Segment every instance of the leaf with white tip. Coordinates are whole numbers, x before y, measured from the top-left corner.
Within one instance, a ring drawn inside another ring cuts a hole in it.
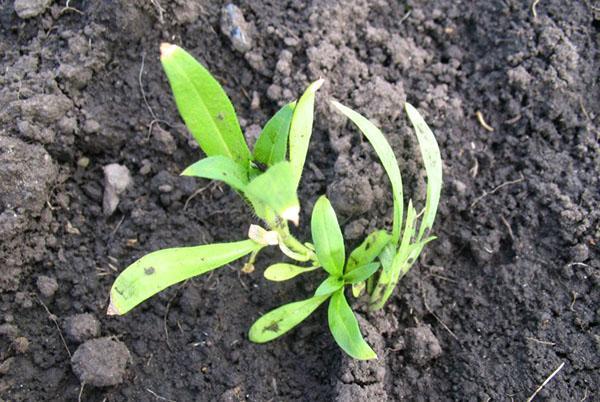
[[[419,230],[417,241],[421,241],[424,236],[428,237],[434,222],[439,202],[442,185],[442,164],[440,152],[438,144],[433,133],[424,120],[420,113],[410,104],[406,102],[405,106],[408,116],[415,130],[423,159],[427,175],[427,193],[425,209]]]
[[[116,314],[121,315],[126,313],[140,303],[170,286],[177,283],[220,267],[255,251],[260,250],[263,246],[251,240],[238,241],[240,242],[210,244],[191,247],[170,248],[152,252],[139,259],[125,269],[117,278],[112,287],[110,295],[110,304],[108,314],[112,315]]]
[[[207,156],[223,155],[232,159],[247,170],[250,157],[250,152],[244,138],[232,104],[224,90],[203,65],[187,52],[176,45],[164,43],[161,46],[161,63],[170,83],[178,109],[187,127]]]

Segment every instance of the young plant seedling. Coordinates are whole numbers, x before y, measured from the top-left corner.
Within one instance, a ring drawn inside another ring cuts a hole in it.
[[[188,53],[176,45],[161,44],[161,62],[172,89],[177,106],[183,120],[207,157],[186,168],[181,174],[222,181],[234,188],[252,208],[255,214],[264,221],[269,231],[253,225],[249,231],[249,240],[237,242],[165,249],[148,254],[127,267],[114,282],[110,295],[109,314],[124,314],[140,303],[169,286],[194,276],[206,273],[249,254],[250,258],[245,270],[252,271],[255,257],[263,246],[279,244],[286,253],[304,260],[314,259],[312,250],[293,237],[289,231],[288,220],[298,225],[300,208],[297,192],[312,130],[315,93],[324,81],[319,80],[310,85],[298,101],[287,104],[266,123],[251,154],[244,138],[232,104],[223,89],[207,70]],[[289,160],[285,159],[289,148]]]
[[[182,174],[225,182],[241,195],[268,228],[251,224],[248,234],[249,239],[234,242],[165,249],[153,252],[139,259],[124,270],[115,281],[111,290],[108,314],[124,314],[151,296],[176,283],[209,272],[244,256],[251,255],[243,270],[251,273],[257,253],[265,246],[277,245],[286,256],[306,266],[283,262],[272,265],[264,271],[265,278],[272,281],[285,281],[314,270],[323,270],[327,275],[310,298],[281,306],[262,316],[251,327],[249,337],[252,342],[263,343],[279,337],[298,325],[328,299],[328,326],[337,344],[349,355],[357,359],[376,359],[376,354],[362,337],[357,320],[345,296],[345,286],[352,286],[353,296],[357,297],[367,288],[370,309],[380,309],[387,301],[400,278],[406,274],[428,242],[434,239],[430,234],[439,202],[442,180],[440,153],[433,134],[415,108],[406,103],[406,110],[416,132],[427,174],[427,197],[420,225],[417,232],[418,215],[411,200],[408,204],[403,228],[404,203],[401,175],[395,155],[381,131],[367,119],[351,109],[336,102],[334,106],[356,124],[373,146],[391,182],[393,199],[393,223],[391,232],[382,229],[372,232],[347,258],[342,233],[334,210],[325,196],[320,197],[313,208],[311,219],[312,243],[302,243],[289,232],[288,220],[298,226],[300,205],[297,194],[312,131],[315,95],[324,80],[313,82],[298,100],[284,105],[265,125],[251,153],[246,144],[233,107],[224,90],[203,66],[184,50],[174,45],[162,44],[161,61],[171,86],[178,109],[185,123],[207,157],[186,168]]]
[[[369,307],[373,310],[381,309],[389,298],[398,282],[411,268],[425,245],[436,237],[428,236],[436,215],[442,184],[441,157],[435,137],[415,108],[407,103],[406,110],[416,132],[427,174],[427,196],[420,226],[417,233],[417,213],[411,199],[408,204],[404,229],[402,231],[403,209],[403,190],[401,176],[397,161],[392,149],[385,137],[375,125],[355,111],[334,101],[333,105],[357,125],[373,146],[391,182],[393,198],[393,222],[391,234],[384,230],[373,231],[345,260],[344,241],[333,208],[324,196],[317,201],[312,214],[311,228],[316,258],[310,268],[287,264],[276,264],[269,267],[264,274],[267,279],[277,281],[287,280],[303,273],[316,270],[320,265],[329,275],[316,290],[314,296],[308,299],[284,305],[264,315],[254,323],[250,331],[250,340],[260,343],[267,342],[284,334],[305,319],[329,298],[328,319],[330,331],[338,345],[349,355],[357,359],[375,359],[375,354],[361,336],[357,321],[345,297],[344,286],[351,285],[354,296],[358,297],[366,286],[369,296]]]

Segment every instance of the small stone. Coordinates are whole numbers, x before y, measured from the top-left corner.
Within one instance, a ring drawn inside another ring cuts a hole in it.
[[[20,18],[25,19],[34,17],[39,15],[43,13],[52,2],[54,0],[15,0],[14,5],[15,11]]]
[[[98,387],[113,386],[122,383],[124,378],[126,365],[130,360],[130,354],[125,344],[120,341],[107,337],[87,341],[79,346],[71,358],[71,362],[74,374],[79,378],[80,382],[89,385]]]
[[[405,331],[406,351],[411,361],[418,366],[423,366],[441,355],[442,351],[439,341],[432,332],[429,326],[422,326],[414,328],[410,328]]]
[[[253,91],[252,93],[252,97],[251,104],[250,106],[251,110],[258,110],[260,107],[260,96],[258,92],[257,91]]]
[[[100,322],[96,319],[94,315],[87,313],[73,315],[67,318],[65,324],[65,333],[70,340],[80,343],[89,339],[94,338],[100,335]]]
[[[242,12],[238,7],[231,3],[230,3],[221,8],[221,30],[223,34],[229,38],[234,49],[241,53],[244,53],[248,51],[252,48],[252,39],[250,33],[250,26],[246,21]]]
[[[158,187],[159,192],[164,193],[168,193],[172,192],[173,188],[173,186],[169,184],[163,184]]]
[[[58,289],[58,284],[55,278],[42,275],[37,278],[36,284],[43,297],[50,298],[55,294]]]
[[[103,212],[105,216],[110,216],[117,208],[119,201],[119,195],[124,192],[127,187],[131,184],[131,177],[127,167],[115,163],[104,166],[105,184],[103,202]]]
[[[11,357],[7,359],[0,363],[0,375],[4,375],[8,373],[12,364],[15,359],[14,357]]]
[[[26,353],[29,349],[29,340],[26,338],[21,336],[14,339],[12,343],[12,346],[16,353],[21,354],[22,354]]]
[[[151,163],[149,160],[145,159],[143,160],[142,161],[142,165],[140,168],[139,173],[142,175],[146,175],[150,173],[151,171]]]
[[[84,169],[88,167],[90,163],[90,159],[87,157],[83,156],[78,159],[77,164],[79,167],[84,168]]]

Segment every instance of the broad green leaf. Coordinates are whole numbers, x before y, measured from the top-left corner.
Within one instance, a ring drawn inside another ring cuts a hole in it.
[[[236,190],[243,191],[248,183],[248,172],[241,166],[228,157],[219,155],[205,158],[191,165],[184,170],[180,175],[187,176],[192,176],[222,181],[226,183]]]
[[[298,225],[299,217],[300,205],[293,182],[293,175],[290,163],[286,161],[282,161],[272,166],[264,173],[253,179],[246,187],[244,193],[254,207],[256,214],[261,218],[272,224],[276,221],[278,217],[289,220]]]
[[[355,316],[345,297],[342,288],[332,295],[329,303],[328,314],[328,321],[330,330],[336,342],[347,354],[356,359],[365,360],[377,358],[376,354],[372,349],[365,341],[361,335],[359,326]]]
[[[406,102],[405,106],[408,116],[415,130],[421,151],[427,175],[427,194],[425,210],[420,227],[417,241],[421,241],[423,237],[428,237],[434,222],[439,202],[442,185],[442,164],[439,147],[435,138],[432,132],[416,108]]]
[[[245,240],[237,242],[212,244],[190,247],[172,248],[155,251],[141,258],[126,268],[117,278],[112,287],[110,295],[109,315],[124,314],[143,301],[174,284],[198,275],[203,274],[244,256],[263,247],[251,240]]]
[[[310,84],[298,101],[293,113],[289,133],[289,159],[292,165],[294,176],[294,185],[296,189],[299,184],[304,166],[309,143],[312,131],[314,112],[315,93],[322,85],[324,81],[322,78]]]
[[[310,267],[303,267],[291,264],[285,263],[277,263],[268,267],[264,272],[264,277],[268,280],[277,282],[284,281],[291,279],[301,274],[312,271],[313,271],[321,267],[316,266]]]
[[[340,277],[330,276],[324,280],[319,286],[316,290],[314,295],[317,296],[329,295],[336,291],[344,286],[344,280]]]
[[[253,150],[253,160],[261,163],[269,167],[284,160],[286,156],[291,121],[296,102],[291,102],[282,107],[266,124],[257,140]]]
[[[269,312],[258,319],[251,327],[249,333],[249,338],[252,342],[259,343],[263,343],[268,342],[284,334],[304,320],[324,302],[330,296],[317,296],[301,301],[295,302],[281,306]]]
[[[391,295],[396,285],[399,280],[401,271],[405,263],[409,257],[409,253],[411,250],[411,241],[414,241],[416,229],[416,211],[412,204],[411,199],[408,206],[406,222],[399,250],[395,254],[391,260],[389,255],[382,256],[386,259],[385,264],[386,268],[380,277],[370,299],[370,309],[375,310],[382,308]]]
[[[231,102],[222,87],[204,67],[188,53],[176,45],[164,43],[161,46],[161,63],[171,86],[178,109],[186,125],[207,156],[223,155],[229,157],[246,169],[249,167],[250,152],[244,138]]]
[[[325,196],[321,196],[317,201],[312,211],[311,224],[312,239],[319,262],[328,273],[334,276],[341,276],[343,272],[345,258],[344,241],[341,230],[338,223],[336,215],[329,201]]]
[[[401,176],[396,157],[391,147],[382,132],[371,122],[360,114],[345,106],[335,101],[332,101],[333,105],[351,120],[367,138],[375,150],[391,182],[394,205],[393,218],[393,225],[391,242],[395,245],[398,243],[400,236],[400,230],[402,225],[403,213],[403,189]]]
[[[357,267],[362,266],[371,262],[374,261],[384,248],[390,241],[391,237],[385,230],[379,230],[369,234],[361,244],[352,251],[346,264],[345,272],[349,273]]]
[[[355,284],[364,281],[376,272],[379,267],[379,263],[370,263],[359,267],[344,275],[343,279],[346,284]]]

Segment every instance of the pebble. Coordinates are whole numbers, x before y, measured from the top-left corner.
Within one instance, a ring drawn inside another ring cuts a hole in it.
[[[14,5],[15,11],[20,18],[25,19],[34,17],[39,15],[43,13],[52,2],[54,0],[15,0]]]
[[[589,257],[589,249],[587,245],[583,243],[581,243],[572,247],[570,251],[571,257],[574,263],[575,262],[581,262],[586,261]]]
[[[86,313],[73,315],[67,318],[65,324],[65,333],[70,340],[80,343],[89,339],[95,338],[100,335],[100,323],[93,314]]]
[[[128,350],[124,343],[109,337],[105,337],[87,341],[79,346],[71,358],[71,362],[73,371],[81,383],[88,385],[99,387],[112,386],[117,385],[123,382],[126,367],[131,358]]]
[[[88,167],[90,163],[90,159],[87,157],[83,156],[78,159],[77,164],[79,167],[84,168],[84,169]]]
[[[55,294],[58,289],[58,284],[55,278],[47,276],[42,275],[37,278],[36,284],[43,297],[50,298]]]
[[[103,202],[103,212],[105,216],[110,216],[117,208],[119,201],[119,195],[124,192],[127,187],[131,184],[131,178],[128,167],[114,163],[104,166],[105,184]]]
[[[221,30],[223,34],[229,38],[235,50],[241,53],[247,53],[252,47],[252,39],[250,33],[250,27],[244,17],[243,13],[238,7],[231,3],[230,3],[221,8]]]

